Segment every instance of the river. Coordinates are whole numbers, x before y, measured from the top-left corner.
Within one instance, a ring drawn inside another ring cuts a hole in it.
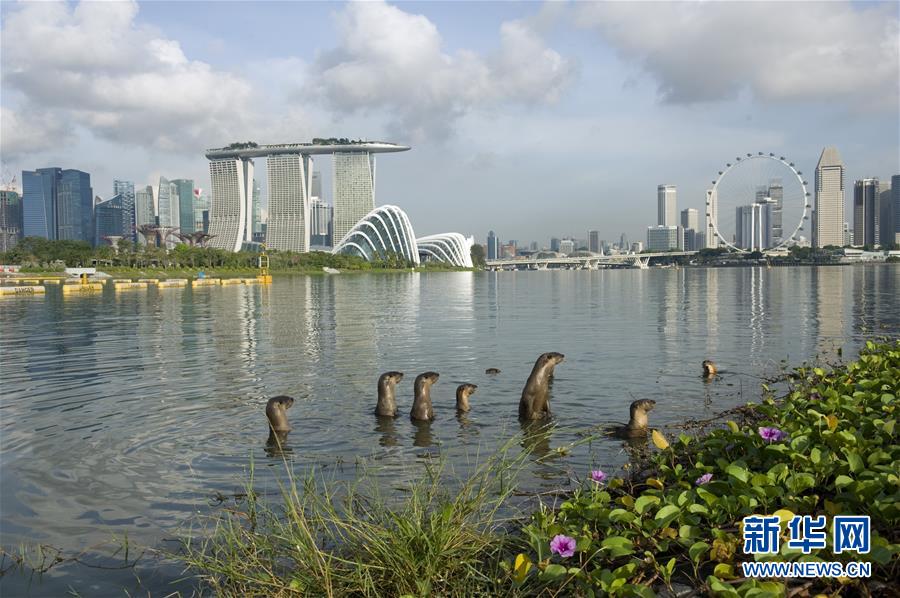
[[[175,549],[172,539],[192,521],[216,508],[214,496],[240,492],[252,460],[262,491],[275,490],[283,459],[266,452],[267,427],[263,411],[267,398],[283,393],[295,397],[288,447],[295,472],[319,466],[336,478],[352,478],[364,466],[394,489],[421,475],[425,462],[437,455],[463,470],[506,438],[523,434],[516,419],[519,396],[537,355],[550,350],[567,355],[556,371],[551,404],[556,426],[543,452],[580,440],[579,433],[597,424],[627,420],[629,402],[642,397],[658,401],[650,421],[656,427],[710,415],[760,396],[761,380],[820,356],[832,360],[853,358],[867,337],[900,337],[900,265],[863,265],[840,267],[731,268],[518,272],[467,272],[276,277],[272,285],[112,290],[93,296],[66,296],[51,286],[46,296],[0,299],[0,535],[4,549],[15,554],[20,544],[56,546],[69,556],[85,550],[80,562],[64,561],[39,578],[9,572],[0,579],[0,594],[61,595],[71,589],[89,595],[191,591],[178,565],[165,562],[116,570],[121,555],[111,556],[110,541],[127,536],[131,548]],[[621,440],[605,438],[578,446],[563,458],[529,465],[521,485],[533,491],[557,486],[598,466],[614,474],[626,459]],[[408,418],[414,376],[429,369],[441,373],[432,393],[437,418],[431,425],[413,425]],[[406,372],[397,394],[402,416],[387,425],[373,417],[377,377],[386,369]],[[479,385],[469,417],[456,418],[454,388],[465,381]],[[723,375],[705,385],[699,364],[714,358]],[[500,368],[499,376],[486,376],[486,367]]]

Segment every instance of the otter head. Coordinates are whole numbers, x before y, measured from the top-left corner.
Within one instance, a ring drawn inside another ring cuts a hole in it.
[[[396,371],[389,371],[382,374],[378,382],[397,384],[403,379],[404,375],[402,372]]]
[[[631,430],[642,429],[646,429],[648,425],[648,413],[654,409],[656,401],[650,399],[634,400],[630,406],[630,420],[627,428]]]
[[[549,363],[555,366],[556,365],[564,361],[565,356],[563,354],[556,352],[548,352],[541,355],[540,359],[544,364]]]
[[[278,396],[270,399],[267,403],[265,411],[272,431],[279,432],[286,432],[292,430],[287,418],[286,411],[294,405],[294,398],[287,396]]]
[[[478,386],[470,383],[465,383],[457,387],[456,396],[457,401],[456,406],[458,411],[468,412],[470,409],[468,398],[477,390]]]
[[[439,373],[431,371],[420,374],[415,381],[417,388],[421,382],[428,385],[428,386],[432,385],[438,381],[439,377]]]
[[[286,396],[278,396],[269,400],[268,404],[281,409],[286,410],[292,407],[295,401],[292,397]]]
[[[702,365],[704,375],[709,376],[716,374],[716,367],[714,363],[710,360],[703,360]]]

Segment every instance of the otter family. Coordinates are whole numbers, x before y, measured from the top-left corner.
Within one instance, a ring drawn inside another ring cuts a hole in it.
[[[557,352],[548,352],[539,356],[523,389],[518,407],[519,419],[524,422],[550,418],[550,386],[556,366],[564,361],[565,356]],[[414,399],[410,414],[412,421],[430,421],[434,419],[434,412],[430,393],[431,387],[438,381],[440,374],[430,371],[417,376],[414,383]],[[398,371],[390,371],[382,374],[378,379],[375,415],[381,417],[396,417],[398,413],[396,398],[396,387],[405,375]],[[629,423],[618,426],[611,430],[617,437],[634,438],[646,435],[649,429],[648,414],[654,409],[656,401],[642,398],[631,403]],[[270,429],[269,442],[283,442],[291,429],[285,412],[294,404],[294,399],[287,396],[278,396],[269,400],[265,409]],[[469,398],[478,388],[476,384],[464,383],[456,388],[456,409],[459,414],[470,412]],[[716,365],[708,359],[702,362],[703,378],[713,379],[717,373]],[[496,368],[486,368],[485,374],[496,375],[501,371]]]

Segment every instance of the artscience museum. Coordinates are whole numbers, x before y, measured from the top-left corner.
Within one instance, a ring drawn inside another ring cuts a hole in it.
[[[384,205],[374,209],[358,222],[333,248],[333,253],[356,255],[368,260],[383,259],[390,255],[398,255],[416,265],[426,262],[440,262],[459,267],[473,267],[471,249],[474,244],[474,237],[466,237],[459,233],[447,233],[431,235],[416,239],[414,232],[408,217],[399,207],[392,205]]]

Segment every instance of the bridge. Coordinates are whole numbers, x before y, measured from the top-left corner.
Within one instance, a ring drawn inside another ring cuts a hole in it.
[[[541,258],[520,257],[486,261],[486,269],[491,270],[534,270],[557,269],[585,269],[594,270],[602,268],[631,268],[648,269],[651,258],[691,256],[698,255],[698,251],[681,251],[679,252],[662,252],[652,253],[604,255],[599,254],[587,256],[565,256]]]

